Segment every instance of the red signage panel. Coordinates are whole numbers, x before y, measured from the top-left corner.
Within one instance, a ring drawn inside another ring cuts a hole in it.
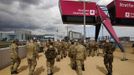
[[[134,19],[134,1],[126,0],[120,0],[116,1],[116,17],[119,18],[125,18]]]
[[[84,3],[81,1],[71,1],[61,0],[60,4],[61,2],[61,11],[62,15],[66,15],[79,16],[83,16],[84,12]],[[86,7],[85,5],[86,9],[86,16],[94,16],[98,15],[96,9],[96,3],[92,2],[87,2],[85,3]]]

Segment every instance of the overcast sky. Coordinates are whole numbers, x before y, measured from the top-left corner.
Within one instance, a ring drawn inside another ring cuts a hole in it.
[[[58,34],[62,35],[66,35],[66,25],[63,25],[61,18],[60,11],[59,13],[58,1],[60,0],[0,0],[0,31],[9,31],[19,29],[26,29],[30,30],[35,34],[53,33],[57,33],[56,32],[58,28],[59,33]],[[126,27],[121,28],[119,27],[114,27],[116,31],[119,36],[134,36],[134,28]],[[83,30],[82,26],[78,25],[80,26],[73,25],[69,25],[69,30],[75,30],[73,31],[83,32]],[[94,36],[95,30],[94,26],[90,25],[91,26],[87,26],[87,36]],[[98,2],[98,4],[105,5],[112,1],[113,0],[88,0],[86,1],[91,1]],[[109,33],[103,33],[106,35]]]

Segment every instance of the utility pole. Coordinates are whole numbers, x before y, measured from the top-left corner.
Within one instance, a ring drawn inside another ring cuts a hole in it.
[[[86,1],[84,0],[83,4],[84,12],[84,22],[83,20],[84,24],[83,28],[84,36],[84,43],[86,39]]]
[[[67,31],[67,37],[69,36],[68,32],[69,33],[68,25],[66,25]]]

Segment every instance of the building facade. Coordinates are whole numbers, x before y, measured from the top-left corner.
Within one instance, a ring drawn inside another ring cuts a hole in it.
[[[10,31],[6,32],[0,31],[0,40],[3,41],[8,41],[12,40],[17,39],[20,41],[25,41],[31,38],[31,31],[25,30],[17,30],[13,31]]]

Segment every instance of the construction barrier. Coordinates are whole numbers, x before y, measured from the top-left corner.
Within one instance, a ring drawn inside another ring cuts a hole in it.
[[[10,65],[10,60],[11,62],[10,55],[10,48],[8,47],[6,48],[1,48],[0,51],[0,69],[2,69]],[[22,59],[22,58],[26,57],[26,50],[24,46],[20,46],[18,50],[20,58]]]

